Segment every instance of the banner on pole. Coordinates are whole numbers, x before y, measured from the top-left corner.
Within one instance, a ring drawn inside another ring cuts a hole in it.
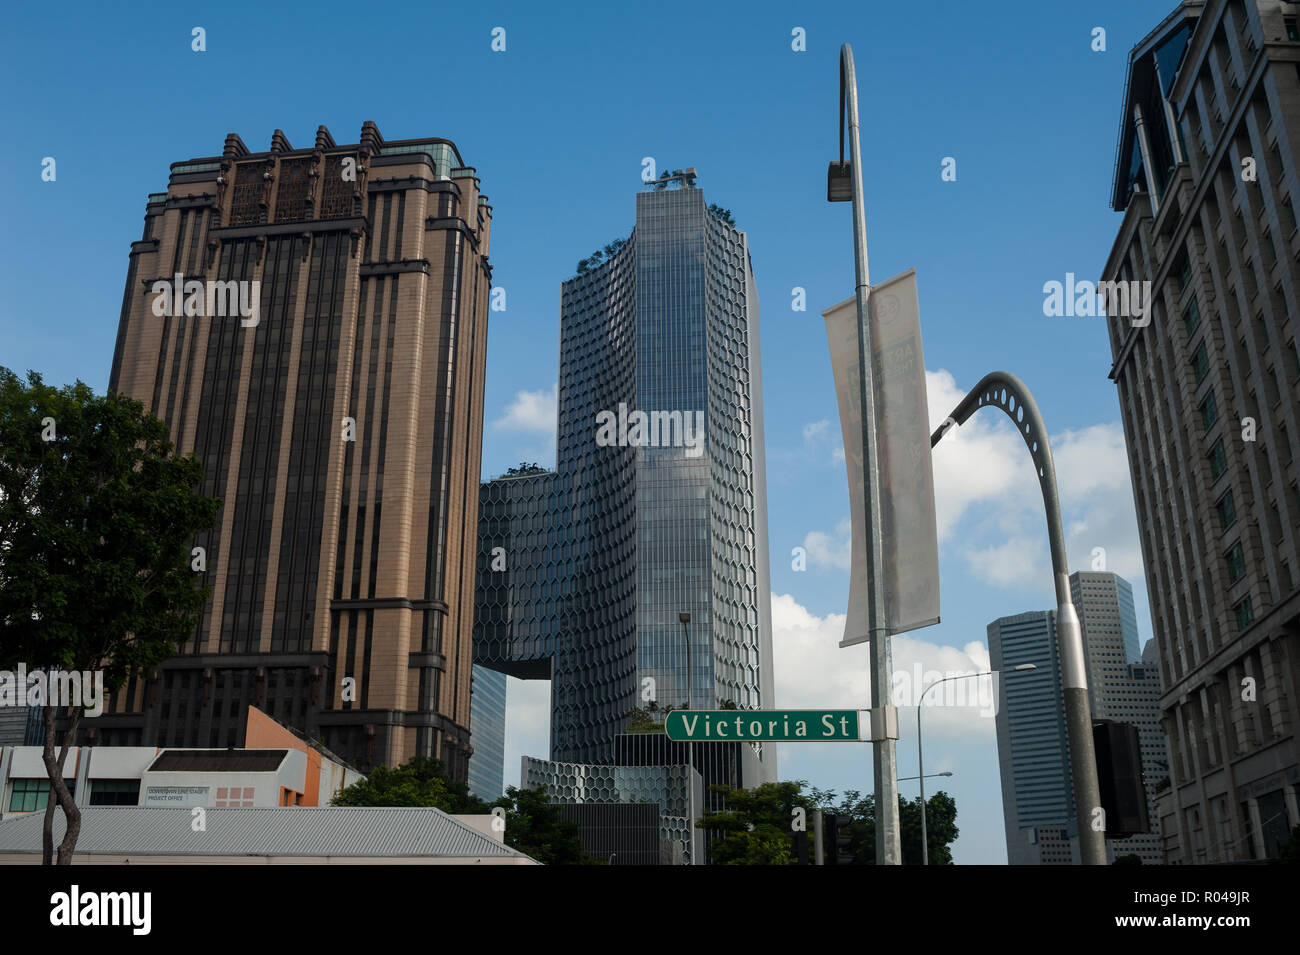
[[[883,544],[884,597],[888,633],[893,634],[939,623],[938,551],[928,409],[915,270],[909,270],[869,290],[868,305]],[[842,431],[850,496],[852,530],[850,599],[842,647],[868,642],[868,535],[862,423],[861,379],[856,298],[851,298],[824,311]]]

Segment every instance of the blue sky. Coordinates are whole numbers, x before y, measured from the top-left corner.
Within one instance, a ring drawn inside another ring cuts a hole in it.
[[[140,236],[146,194],[166,189],[169,162],[219,153],[227,131],[264,150],[275,127],[300,147],[325,123],[339,143],[356,141],[363,120],[374,120],[388,139],[439,136],[455,140],[494,205],[491,259],[508,308],[492,315],[486,388],[485,477],[524,459],[554,465],[553,390],[557,375],[559,285],[588,253],[631,230],[643,156],[665,169],[695,166],[707,200],[729,208],[750,242],[761,305],[778,705],[865,705],[866,653],[836,648],[847,599],[847,490],[821,310],[852,295],[853,265],[848,205],[825,203],[825,164],[837,156],[837,54],[842,41],[854,44],[862,100],[864,172],[873,281],[917,268],[932,417],[939,419],[988,370],[1014,371],[1035,391],[1056,447],[1072,569],[1087,569],[1096,546],[1134,586],[1143,641],[1151,631],[1103,320],[1043,316],[1043,283],[1098,275],[1120,222],[1108,206],[1127,50],[1175,6],[1172,0],[1107,0],[1090,3],[768,3],[673,5],[412,4],[408,6],[221,4],[22,5],[9,12],[0,47],[9,148],[0,153],[0,289],[0,365],[41,371],[48,381],[106,388],[131,241]],[[1008,426],[979,416],[936,449],[944,623],[897,640],[895,667],[954,670],[984,665],[985,624],[999,616],[1054,605],[1039,503],[1028,456]],[[958,863],[1006,861],[993,722],[969,708],[926,708],[927,770],[954,772],[943,784],[959,805]],[[870,746],[785,745],[780,774],[832,788],[870,790]],[[512,683],[506,781],[517,781],[519,753],[546,754],[545,686]],[[915,709],[903,711],[899,774],[915,775]],[[807,547],[807,570],[791,569],[791,548]],[[791,311],[793,287],[806,289],[808,311]],[[56,158],[57,181],[41,181],[41,160]],[[192,27],[205,28],[207,51],[191,50]],[[943,158],[956,159],[957,181],[940,180]],[[505,27],[506,51],[492,52],[492,28]],[[1093,27],[1106,29],[1106,52],[1091,50]],[[806,31],[806,51],[790,48],[795,27]]]

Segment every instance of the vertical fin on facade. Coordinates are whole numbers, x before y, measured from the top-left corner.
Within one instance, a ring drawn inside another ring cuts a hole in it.
[[[236,159],[245,157],[249,155],[249,151],[239,135],[235,133],[229,133],[226,137],[223,152],[223,157]]]
[[[371,155],[377,155],[382,151],[384,140],[377,127],[373,121],[364,121],[358,143]]]

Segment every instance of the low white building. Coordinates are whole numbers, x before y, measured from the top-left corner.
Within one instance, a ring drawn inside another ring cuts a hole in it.
[[[213,750],[142,747],[72,747],[63,770],[78,806],[135,806],[155,808],[243,808],[310,805],[328,801],[335,790],[363,778],[356,770],[330,764],[341,771],[329,774],[333,788],[326,790],[320,784],[323,762],[298,749],[243,749]],[[49,788],[40,746],[19,746],[0,749],[0,819],[45,809]]]

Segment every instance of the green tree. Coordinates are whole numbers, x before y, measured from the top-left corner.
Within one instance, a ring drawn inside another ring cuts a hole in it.
[[[46,385],[39,374],[30,371],[26,383],[8,369],[0,367],[0,668],[12,669],[21,661],[30,669],[101,672],[106,695],[119,690],[132,675],[148,675],[192,635],[208,592],[192,566],[195,535],[212,527],[221,501],[200,494],[204,470],[196,457],[175,455],[167,424],[147,413],[140,402],[119,394],[98,395],[82,382],[59,389]],[[63,809],[67,831],[57,850],[57,863],[70,864],[80,832],[81,815],[62,776],[66,758],[86,706],[69,706],[61,750],[56,754],[56,705],[44,706],[43,761],[52,786],[43,827],[43,862],[56,861],[52,835],[55,806]]]
[[[710,788],[726,799],[726,810],[707,813],[696,827],[722,833],[710,845],[710,863],[717,865],[785,865],[793,863],[794,821],[801,816],[795,809],[801,809],[805,825],[811,825],[811,812],[817,806],[803,791],[804,781],[763,783],[753,790],[717,785]]]
[[[709,212],[728,224],[734,227],[735,223],[731,210],[722,207],[716,204],[711,204],[707,207]]]
[[[857,790],[846,791],[837,804],[835,791],[813,789],[809,794],[824,811],[851,817],[849,850],[853,853],[855,865],[875,864],[875,795],[863,795]],[[942,790],[926,800],[926,841],[928,845],[930,865],[952,865],[951,844],[958,836],[956,802]],[[920,797],[910,801],[899,796],[900,840],[903,864],[920,864],[922,851]]]
[[[378,766],[365,778],[337,792],[331,800],[331,805],[354,807],[377,806],[410,807],[434,807],[448,813],[479,814],[490,812],[488,804],[471,795],[466,784],[453,781],[447,778],[440,760],[417,756],[407,763],[395,768]]]
[[[544,788],[522,789],[509,786],[505,795],[496,801],[492,806],[504,808],[506,813],[504,837],[507,844],[542,863],[552,865],[573,865],[600,864],[585,854],[580,841],[580,828],[577,823],[564,819],[558,806],[551,803]]]
[[[521,462],[518,467],[512,467],[507,469],[506,475],[511,476],[544,473],[546,469],[535,463],[525,462]]]

